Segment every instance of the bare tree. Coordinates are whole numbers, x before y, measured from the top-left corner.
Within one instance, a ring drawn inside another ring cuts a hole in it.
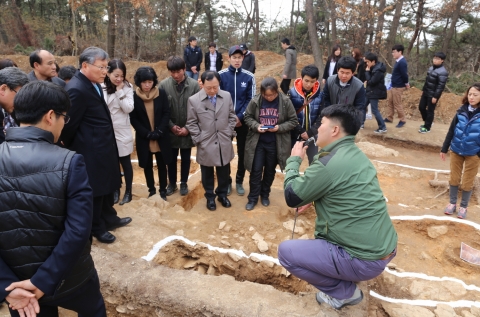
[[[383,27],[385,19],[385,14],[386,10],[385,8],[386,4],[386,0],[380,0],[380,1],[378,9],[378,14],[377,25],[375,33],[375,40],[374,49],[378,52],[381,44],[381,40],[383,35]]]
[[[318,39],[315,16],[314,12],[313,0],[306,0],[305,4],[305,8],[308,27],[308,32],[311,45],[314,58],[315,64],[319,69],[324,69],[322,54],[319,44]]]
[[[457,1],[454,12],[453,13],[451,22],[449,30],[444,38],[442,50],[443,52],[447,53],[448,47],[455,31],[456,24],[458,20],[463,2],[463,0],[457,0]]]
[[[418,7],[415,13],[416,19],[414,34],[413,34],[406,51],[406,56],[410,56],[411,51],[416,40],[419,35],[421,27],[422,27],[423,21],[424,8],[425,0],[418,0]]]
[[[112,59],[115,55],[115,50],[114,52],[115,47],[116,31],[116,11],[115,0],[108,0],[108,16],[107,37],[107,52]]]

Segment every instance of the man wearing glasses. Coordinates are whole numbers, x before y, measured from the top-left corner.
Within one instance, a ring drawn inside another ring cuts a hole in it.
[[[58,306],[78,312],[81,316],[104,317],[106,312],[97,274],[90,252],[91,246],[89,239],[91,230],[93,198],[84,159],[82,155],[54,145],[58,140],[62,130],[69,120],[67,112],[70,107],[69,97],[65,90],[57,85],[44,81],[35,81],[24,86],[15,98],[16,118],[21,126],[9,129],[5,144],[0,145],[0,229],[0,302],[5,299],[9,304],[12,316],[34,316],[40,312],[41,316],[58,316]]]
[[[64,128],[60,140],[64,146],[84,156],[90,185],[93,190],[93,209],[92,234],[99,241],[103,243],[111,243],[115,242],[115,236],[109,232],[115,229],[126,225],[132,221],[131,217],[119,218],[116,211],[113,207],[113,192],[120,187],[120,173],[117,147],[110,113],[104,99],[100,83],[103,83],[108,69],[108,54],[102,49],[95,47],[89,47],[83,51],[79,58],[79,65],[80,69],[65,87],[70,97],[72,105],[68,113],[72,121]]]
[[[4,111],[4,117],[2,121],[0,121],[0,144],[4,142],[5,138],[5,133],[8,128],[17,126],[12,115],[14,108],[14,98],[15,96],[22,86],[26,85],[29,81],[26,74],[19,69],[15,67],[8,67],[0,70],[0,107],[2,108],[0,111]]]

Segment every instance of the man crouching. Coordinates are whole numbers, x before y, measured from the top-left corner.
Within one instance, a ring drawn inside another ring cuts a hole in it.
[[[284,186],[285,198],[288,206],[296,207],[314,203],[316,213],[315,240],[292,240],[281,242],[278,251],[279,262],[293,275],[308,282],[320,290],[315,297],[318,303],[326,303],[336,309],[360,303],[363,298],[363,293],[354,282],[369,280],[381,274],[386,266],[396,254],[397,235],[387,211],[386,203],[378,182],[376,170],[368,158],[355,144],[355,136],[360,128],[359,115],[353,106],[341,104],[328,107],[322,111],[322,123],[318,129],[317,145],[321,149],[302,177],[299,173],[299,168],[304,158],[306,149],[301,141],[296,143],[287,162]]]

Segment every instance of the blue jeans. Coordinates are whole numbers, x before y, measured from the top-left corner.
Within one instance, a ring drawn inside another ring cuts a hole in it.
[[[389,257],[384,260],[363,260],[350,256],[341,246],[333,244],[323,239],[305,240],[285,240],[278,246],[278,258],[280,263],[285,269],[298,278],[306,281],[326,294],[338,299],[346,299],[352,297],[356,288],[355,282],[369,280],[375,278],[383,272],[386,266],[395,256],[396,252],[392,253]]]
[[[379,129],[386,129],[386,126],[382,116],[381,115],[379,111],[378,106],[379,100],[377,99],[368,99],[367,97],[365,105],[368,106],[369,102],[371,106],[372,115],[373,114],[377,122]],[[366,116],[366,106],[363,110],[363,120],[362,124],[364,124]]]
[[[195,75],[192,71],[186,71],[184,72],[188,75],[187,76],[195,80],[198,80],[199,76],[199,75],[198,71]]]

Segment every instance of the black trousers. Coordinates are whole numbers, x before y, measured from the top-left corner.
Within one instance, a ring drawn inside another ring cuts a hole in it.
[[[156,189],[155,188],[155,184],[153,170],[153,154],[156,160],[158,173],[159,183],[160,184],[159,189],[160,193],[165,193],[167,185],[167,170],[166,165],[164,162],[163,157],[161,152],[152,153],[150,152],[147,159],[147,163],[144,169],[144,173],[147,185],[149,192],[155,193]]]
[[[424,121],[424,127],[428,130],[430,130],[434,119],[434,113],[436,106],[438,102],[434,104],[432,102],[432,98],[427,96],[423,93],[420,100],[419,106],[419,110],[421,114]]]
[[[77,290],[71,294],[61,298],[45,303],[40,303],[40,312],[36,317],[58,317],[58,307],[60,307],[77,312],[79,317],[107,317],[104,301],[100,289],[99,279],[97,273],[95,272],[94,276]],[[19,317],[19,312],[10,310],[11,317]]]
[[[126,189],[126,190],[130,190],[132,189],[133,177],[133,169],[131,161],[130,155],[128,155],[123,157],[119,157],[119,160],[123,170],[125,179]]]
[[[249,181],[250,190],[247,201],[257,203],[260,195],[263,198],[268,198],[270,193],[275,176],[275,168],[277,164],[277,158],[276,143],[274,142],[266,143],[259,141],[256,147]]]
[[[236,184],[243,184],[244,179],[246,171],[244,164],[244,157],[246,140],[248,132],[248,128],[243,121],[242,126],[235,128],[236,133],[237,151],[238,160],[236,178]],[[231,176],[229,176],[229,184],[233,183],[232,182]],[[228,164],[229,168],[229,175],[231,174],[230,169],[230,164]]]
[[[229,183],[230,168],[230,164],[226,164],[225,166],[218,166],[214,167],[206,166],[201,165],[201,176],[202,184],[205,190],[205,197],[208,199],[215,199],[216,196],[222,197],[226,197]],[[214,192],[214,168],[216,169],[216,173],[218,185]]]
[[[291,80],[292,79],[283,79],[280,85],[280,87],[284,94],[287,94],[290,86]]]
[[[190,156],[191,158],[191,148],[184,149],[172,148],[172,154],[173,160],[168,166],[168,178],[170,184],[176,184],[177,180],[177,158],[179,151],[181,156],[181,162],[180,181],[183,183],[187,183],[191,164]]]
[[[98,235],[102,234],[106,232],[106,227],[116,224],[120,219],[117,215],[117,211],[113,208],[114,202],[114,197],[113,193],[107,195],[94,197],[93,200],[93,209],[92,232],[93,235]]]

